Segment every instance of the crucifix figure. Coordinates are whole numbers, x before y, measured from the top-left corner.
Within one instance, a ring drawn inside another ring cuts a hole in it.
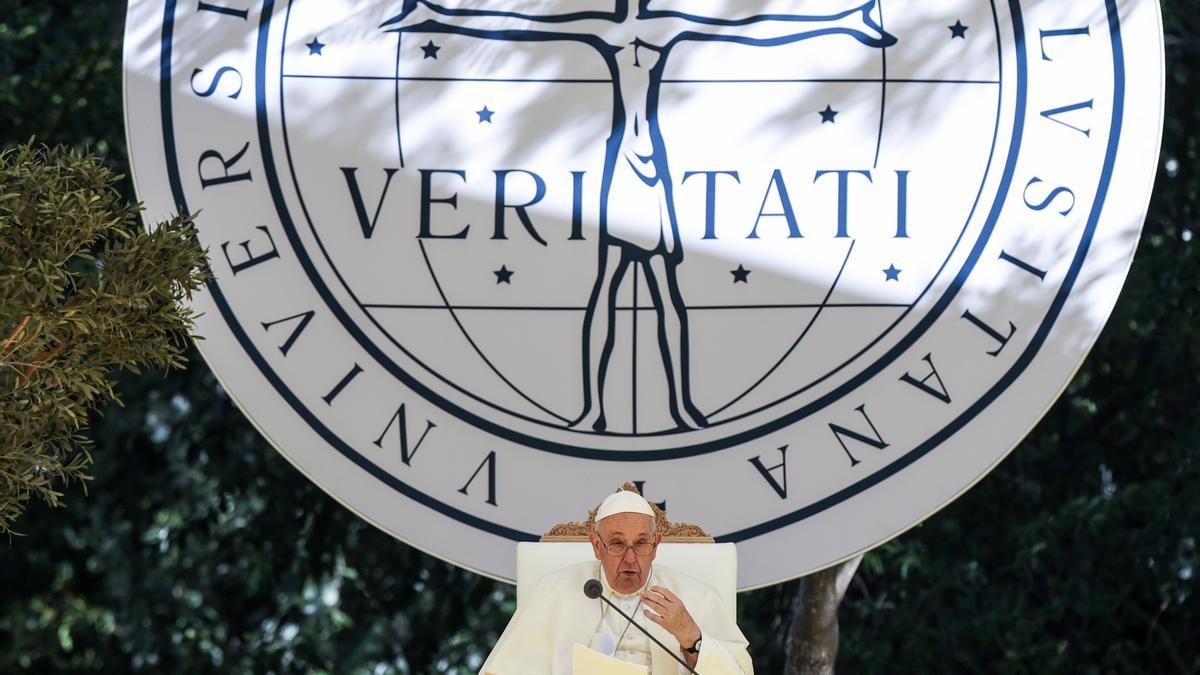
[[[663,74],[672,47],[684,42],[727,42],[760,47],[772,47],[828,35],[844,35],[872,48],[886,48],[896,42],[871,16],[877,0],[795,0],[790,7],[820,8],[820,13],[749,13],[761,0],[730,0],[724,3],[743,18],[720,18],[652,8],[656,0],[637,0],[638,9],[631,11],[628,0],[616,0],[613,11],[586,10],[542,15],[497,10],[447,7],[431,0],[405,0],[400,13],[382,25],[391,32],[452,34],[501,41],[543,42],[567,40],[592,46],[606,62],[613,84],[612,130],[607,142],[600,196],[598,269],[583,323],[583,408],[571,428],[603,432],[606,428],[603,400],[604,383],[613,346],[617,292],[631,264],[640,267],[657,313],[658,339],[668,386],[670,414],[680,430],[707,427],[707,420],[690,399],[687,310],[678,287],[676,269],[683,259],[674,201],[674,184],[657,115]],[[610,196],[634,222],[622,220],[619,234],[608,228]]]

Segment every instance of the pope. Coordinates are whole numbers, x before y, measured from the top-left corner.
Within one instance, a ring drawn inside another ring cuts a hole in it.
[[[687,672],[674,658],[606,604],[586,597],[581,589],[589,579],[600,579],[605,596],[665,645],[676,647],[676,654],[694,668],[698,664],[721,663],[720,671],[752,675],[753,669],[746,641],[715,590],[703,582],[654,562],[662,535],[656,531],[654,513],[648,502],[636,492],[621,490],[607,497],[597,509],[595,530],[588,535],[596,560],[574,564],[550,574],[539,581],[510,622],[480,671],[480,675],[569,675],[572,671],[572,648],[577,643],[626,662],[648,666],[651,675],[674,675]]]

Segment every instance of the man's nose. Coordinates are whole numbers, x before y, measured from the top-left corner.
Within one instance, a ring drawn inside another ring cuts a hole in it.
[[[635,562],[636,564],[637,558],[636,554],[633,548],[629,546],[625,551],[622,558],[623,561]]]

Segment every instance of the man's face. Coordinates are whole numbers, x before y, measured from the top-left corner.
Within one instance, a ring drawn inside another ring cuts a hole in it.
[[[635,513],[618,513],[605,518],[598,523],[597,531],[589,535],[596,557],[601,563],[608,584],[619,593],[629,594],[641,589],[647,580],[661,537],[653,532],[653,519],[647,515]],[[653,544],[654,548],[645,557],[636,555],[633,546],[640,544]],[[621,556],[609,555],[608,550],[618,550],[623,545],[629,546]]]

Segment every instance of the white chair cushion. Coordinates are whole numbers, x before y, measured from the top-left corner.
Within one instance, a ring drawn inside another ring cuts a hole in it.
[[[655,561],[706,583],[716,590],[732,617],[736,617],[737,570],[737,553],[735,544],[677,543],[662,543],[659,548]],[[574,563],[595,559],[590,542],[524,542],[517,545],[517,606],[521,606],[527,592],[545,575]]]

